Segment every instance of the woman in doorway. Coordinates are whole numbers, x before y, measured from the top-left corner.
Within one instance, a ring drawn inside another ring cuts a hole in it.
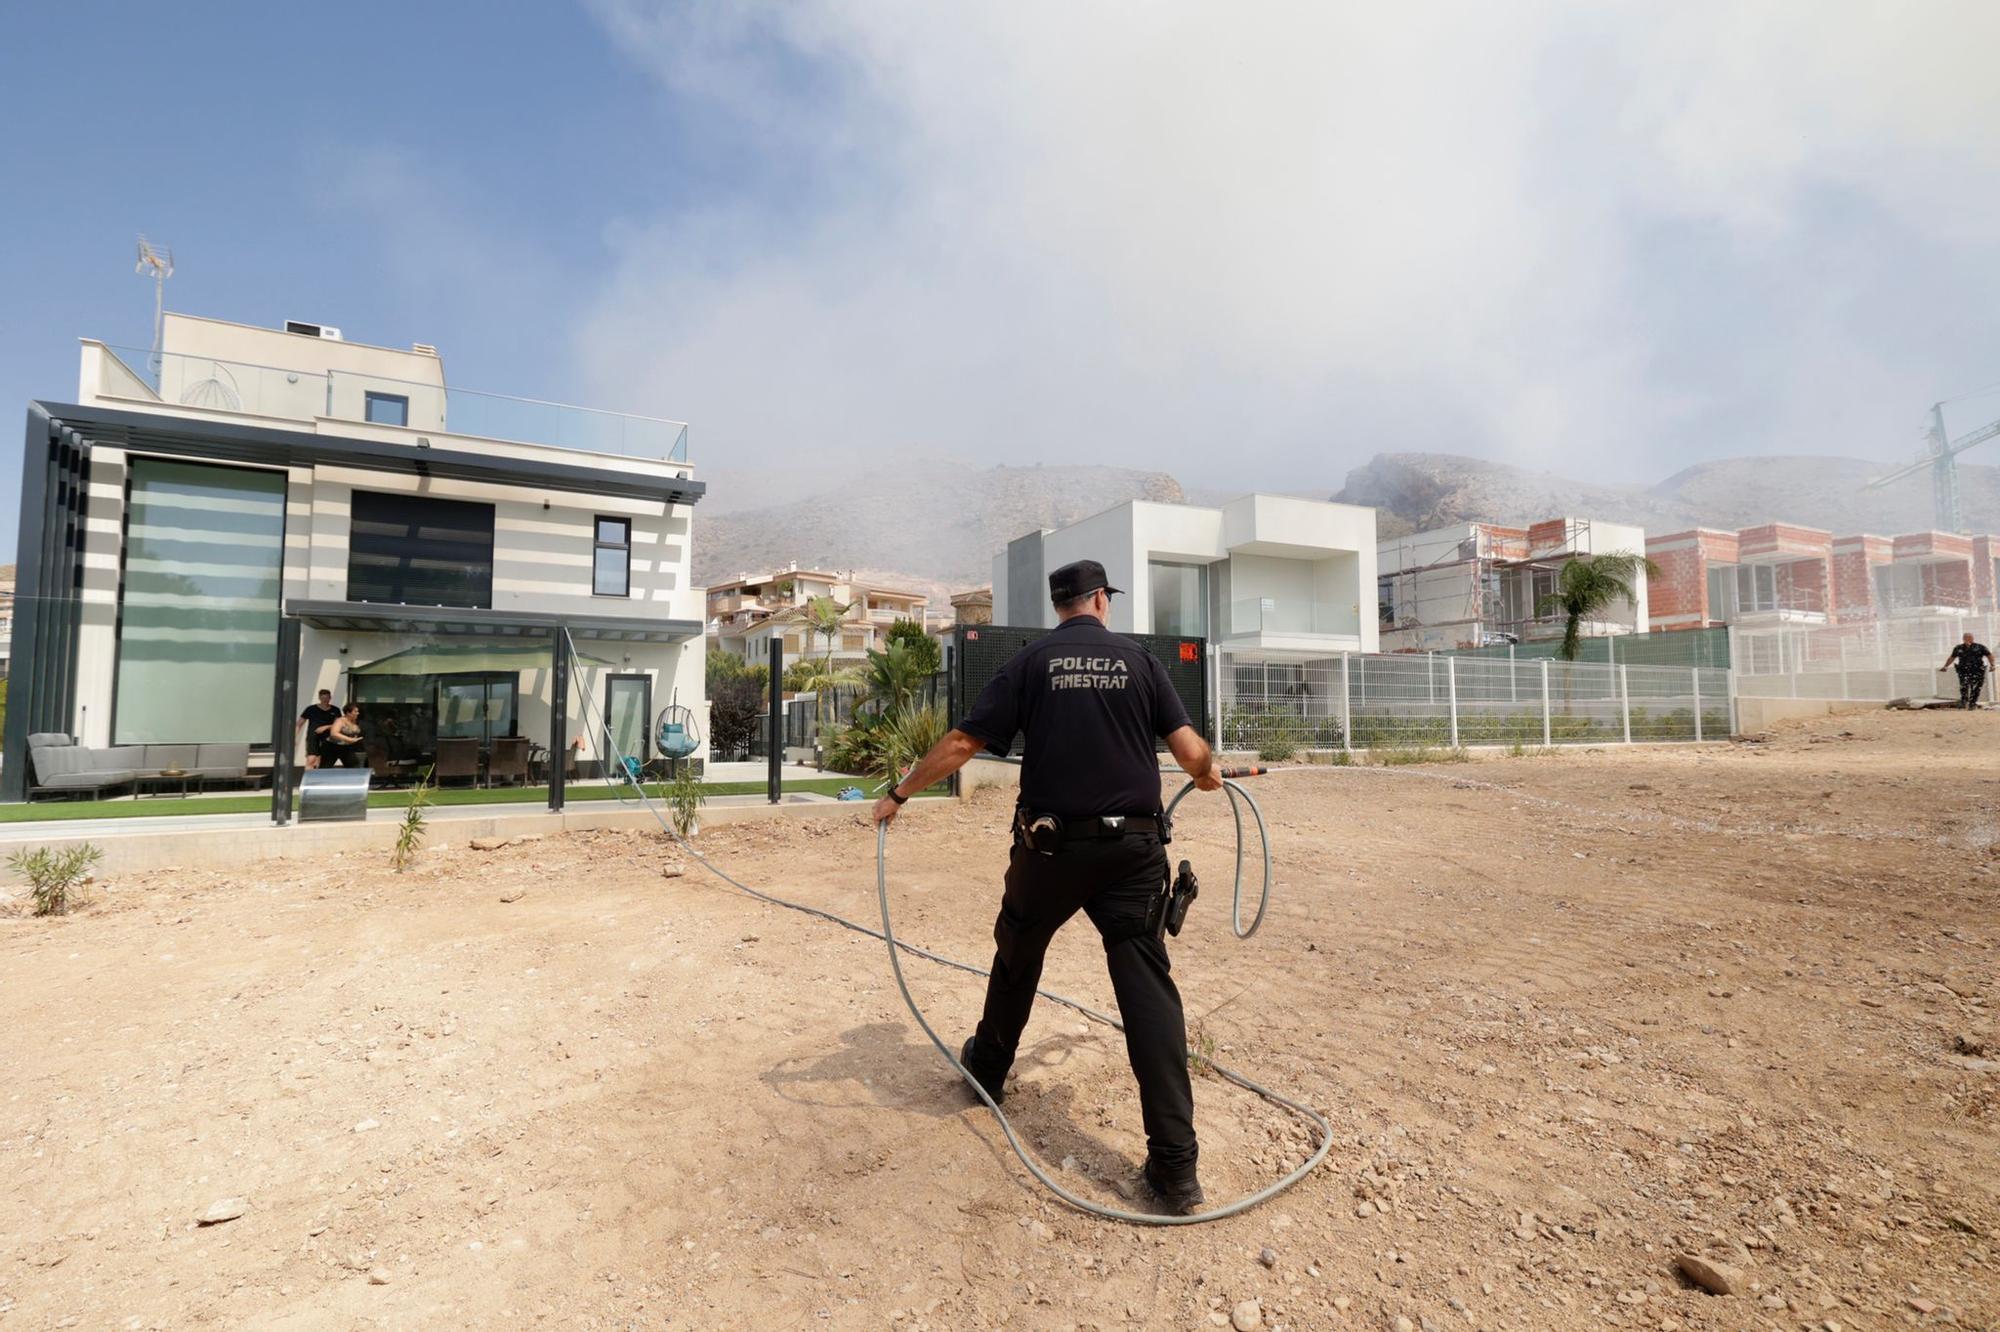
[[[360,724],[361,709],[357,703],[349,703],[339,718],[327,729],[322,755],[322,767],[365,767],[365,755]]]

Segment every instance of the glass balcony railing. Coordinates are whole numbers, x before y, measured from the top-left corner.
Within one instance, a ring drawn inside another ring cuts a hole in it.
[[[1252,598],[1231,602],[1229,632],[1231,636],[1250,634],[1358,634],[1358,628],[1353,618],[1336,616],[1331,608],[1300,599]]]
[[[102,385],[109,395],[146,393],[164,402],[193,407],[302,420],[331,418],[672,462],[688,461],[688,428],[685,423],[427,383],[336,371],[315,372],[271,367],[170,352],[157,355],[141,349],[113,347]]]

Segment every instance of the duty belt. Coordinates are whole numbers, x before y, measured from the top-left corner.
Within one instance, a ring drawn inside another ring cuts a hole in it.
[[[1039,814],[1017,808],[1014,829],[1017,838],[1030,848],[1043,854],[1050,854],[1070,844],[1087,841],[1112,840],[1134,835],[1161,835],[1164,842],[1164,821],[1156,814],[1090,816],[1071,820],[1052,814]]]

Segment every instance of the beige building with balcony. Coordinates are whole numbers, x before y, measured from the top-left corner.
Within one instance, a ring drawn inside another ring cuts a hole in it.
[[[929,598],[923,593],[862,583],[851,573],[792,567],[755,575],[745,574],[706,589],[709,650],[728,652],[755,663],[767,660],[773,638],[781,642],[785,660],[830,654],[835,661],[861,662],[869,650],[881,650],[891,626],[902,618],[926,625]],[[808,608],[816,598],[828,598],[844,608],[838,631],[830,638],[814,631]]]
[[[362,346],[319,324],[269,329],[168,313],[157,354],[83,340],[76,401],[31,403],[24,457],[16,648],[0,798],[22,798],[30,733],[112,756],[150,746],[245,745],[258,772],[300,757],[290,717],[322,687],[362,705],[367,764],[386,782],[471,751],[474,781],[592,772],[614,753],[652,759],[655,717],[673,700],[703,713],[702,597],[690,580],[693,507],[705,489],[692,475],[683,423],[456,388],[435,348]]]

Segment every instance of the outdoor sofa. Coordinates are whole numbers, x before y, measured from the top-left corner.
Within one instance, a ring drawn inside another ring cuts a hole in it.
[[[31,733],[28,738],[32,765],[29,799],[41,794],[94,795],[133,784],[136,779],[157,776],[171,769],[180,771],[198,790],[212,782],[255,782],[262,779],[250,769],[248,743],[153,744],[97,748],[78,746],[66,733]]]

